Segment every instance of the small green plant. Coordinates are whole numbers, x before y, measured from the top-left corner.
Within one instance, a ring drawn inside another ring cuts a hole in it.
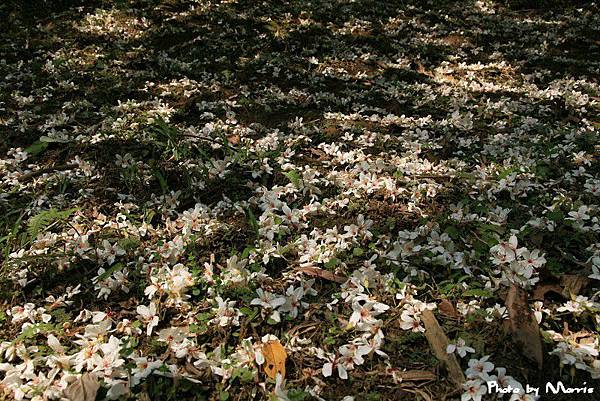
[[[77,210],[77,208],[73,208],[61,211],[60,211],[53,208],[48,210],[43,211],[32,217],[28,221],[27,232],[31,240],[32,239],[36,238],[38,234],[48,229],[53,225],[68,218],[70,216]]]

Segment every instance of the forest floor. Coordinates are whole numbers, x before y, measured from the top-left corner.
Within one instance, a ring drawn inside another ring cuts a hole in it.
[[[599,400],[600,340],[600,9],[592,2],[513,7],[497,1],[429,1],[319,0],[265,1],[36,0],[1,2],[0,16],[0,399],[35,400],[354,400],[497,400],[496,386],[517,389],[502,400],[535,400],[526,387],[539,387],[541,400]],[[547,382],[580,390],[579,394],[545,392]]]

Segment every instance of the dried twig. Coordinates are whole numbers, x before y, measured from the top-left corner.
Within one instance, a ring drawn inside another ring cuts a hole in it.
[[[71,170],[76,168],[80,165],[76,164],[65,164],[67,165],[62,165],[44,168],[24,174],[17,179],[21,182],[26,182],[34,178],[41,176],[45,174],[61,171]]]

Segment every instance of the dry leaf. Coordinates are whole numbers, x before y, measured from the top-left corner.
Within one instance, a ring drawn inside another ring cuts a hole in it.
[[[596,339],[594,336],[589,334],[590,333],[586,333],[584,334],[588,334],[588,335],[582,338],[579,342],[580,345],[590,346],[591,347],[595,347]]]
[[[459,316],[455,308],[451,302],[445,299],[439,303],[438,308],[441,314],[449,317],[456,318]]]
[[[546,293],[551,292],[555,293],[562,296],[563,290],[561,287],[555,284],[545,284],[541,285],[538,285],[533,291],[533,299],[536,300],[544,300],[545,298]]]
[[[311,276],[315,276],[326,280],[335,282],[339,283],[343,283],[347,281],[347,278],[343,276],[337,275],[334,273],[327,270],[312,266],[308,266],[304,267],[301,267],[297,270]]]
[[[588,286],[589,280],[586,276],[574,275],[565,275],[561,276],[561,284],[564,289],[562,293],[567,299],[571,299],[574,296],[578,295],[584,287]]]
[[[97,392],[100,387],[97,378],[93,375],[89,373],[83,373],[80,378],[70,384],[63,392],[65,397],[71,401],[94,401],[96,397]]]
[[[462,370],[454,354],[448,354],[446,350],[449,343],[448,339],[431,310],[426,310],[422,313],[421,318],[426,330],[425,335],[437,359],[441,361],[445,367],[453,384],[462,389],[462,384],[466,381]]]
[[[238,134],[235,134],[227,136],[227,141],[232,145],[238,145],[240,142],[240,137]]]
[[[319,149],[311,148],[309,149],[308,149],[310,153],[317,157],[319,161],[326,160],[327,158],[327,154],[323,151]]]
[[[587,277],[573,274],[574,275],[564,275],[560,277],[560,285],[556,284],[542,284],[537,286],[534,290],[532,299],[537,300],[544,300],[547,293],[552,292],[561,296],[567,299],[570,299],[577,295],[589,284],[589,280]]]
[[[433,399],[429,393],[424,389],[414,388],[409,391],[415,394],[420,396],[424,401],[433,401]]]
[[[508,327],[514,341],[522,347],[523,354],[528,358],[537,363],[538,368],[542,369],[543,359],[543,352],[539,326],[529,306],[526,292],[521,288],[513,284],[510,288],[505,302],[509,316],[508,323]]]
[[[275,379],[278,373],[284,378],[286,373],[285,368],[285,364],[287,356],[285,349],[278,340],[273,340],[275,341],[270,341],[263,345],[262,350],[263,355],[265,358],[265,363],[264,368],[265,372],[270,378]]]

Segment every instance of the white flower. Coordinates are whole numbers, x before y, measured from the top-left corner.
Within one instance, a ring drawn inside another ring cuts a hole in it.
[[[132,386],[139,384],[141,380],[149,376],[154,370],[159,368],[162,364],[162,361],[158,360],[154,361],[148,360],[148,358],[144,356],[140,357],[133,357],[132,360],[135,364],[135,366],[132,370],[133,377],[132,378]]]
[[[301,301],[304,295],[304,290],[302,286],[295,288],[291,285],[286,291],[285,299],[285,303],[280,307],[280,311],[283,312],[289,313],[292,318],[296,318],[298,315],[300,307],[304,308],[309,307],[307,303]]]
[[[421,325],[421,321],[419,316],[412,314],[408,311],[403,311],[401,315],[400,327],[405,330],[410,330],[413,332],[424,332],[425,328]]]
[[[585,189],[586,187],[586,192],[588,192],[596,196],[600,196],[600,180],[594,179],[588,179],[584,185]]]
[[[487,393],[487,389],[482,381],[478,379],[470,380],[466,382],[463,386],[466,392],[461,395],[461,401],[481,401],[483,395]]]
[[[157,313],[156,308],[156,304],[152,301],[148,307],[144,305],[139,305],[136,310],[138,314],[141,318],[141,321],[146,324],[147,330],[147,336],[151,336],[153,328],[157,326],[159,322],[159,317],[155,314]]]
[[[354,344],[358,345],[358,350],[357,348],[356,353],[362,356],[371,354],[373,352],[384,357],[388,357],[387,354],[380,349],[383,344],[384,340],[384,335],[382,331],[378,330],[376,334],[372,335],[368,333],[364,335],[360,338],[353,340]]]
[[[98,250],[98,254],[102,259],[106,263],[110,266],[114,263],[116,257],[125,254],[125,251],[116,242],[111,245],[109,241],[105,239],[102,243],[103,249]]]
[[[338,358],[330,355],[330,361],[324,364],[322,368],[322,373],[324,377],[328,377],[332,375],[334,367],[337,371],[339,378],[346,380],[348,376],[346,368],[340,363]]]
[[[540,255],[540,251],[537,249],[531,252],[525,248],[519,255],[521,259],[520,263],[526,267],[538,268],[542,266],[547,262],[543,255]]]
[[[258,305],[264,308],[270,309],[274,309],[286,303],[286,297],[277,297],[273,294],[271,292],[265,291],[260,288],[256,290],[258,297],[251,300],[251,305]]]
[[[295,209],[294,210],[290,209],[288,205],[287,204],[283,204],[282,208],[282,212],[284,216],[285,221],[289,224],[290,224],[294,225],[299,223],[299,210]]]
[[[383,313],[389,309],[389,306],[372,300],[365,296],[359,296],[354,299],[352,304],[353,312],[349,320],[349,326],[353,327],[361,323],[371,326],[379,321],[374,317]]]
[[[494,369],[494,364],[488,361],[489,356],[485,356],[480,359],[470,359],[468,363],[468,368],[465,372],[468,379],[480,379],[486,381],[490,379],[488,373]]]
[[[235,307],[236,301],[223,300],[219,295],[215,299],[217,303],[217,308],[213,308],[212,310],[215,314],[215,319],[214,317],[210,322],[215,323],[222,327],[230,326],[231,324],[236,326],[239,325],[239,317],[243,315]]]
[[[516,236],[513,234],[507,242],[502,242],[495,246],[490,249],[493,255],[492,262],[496,264],[503,264],[512,262],[516,259],[518,242]]]
[[[548,309],[544,308],[544,304],[540,301],[536,301],[535,303],[534,301],[533,307],[532,309],[537,322],[538,322],[539,325],[542,321],[543,317],[543,313],[547,313],[551,312]]]
[[[576,210],[578,211],[572,211],[567,214],[571,217],[566,217],[566,220],[571,220],[577,223],[583,223],[583,221],[588,220],[590,219],[590,215],[588,213],[590,212],[590,208],[588,206],[582,205]]]
[[[121,359],[119,354],[120,350],[120,340],[112,335],[108,342],[99,346],[99,350],[103,353],[101,357],[99,353],[94,353],[91,359],[94,366],[93,372],[102,372],[105,376],[109,377],[112,375],[113,369],[117,368],[123,365],[125,361]]]
[[[359,351],[359,347],[354,344],[347,344],[339,347],[339,352],[341,356],[340,359],[341,363],[343,363],[346,369],[349,370],[353,369],[355,364],[358,365],[362,365],[364,362],[362,355]]]
[[[75,243],[75,252],[81,256],[84,256],[91,248],[90,244],[89,243],[89,236],[87,235],[82,235],[77,238],[77,239]]]
[[[456,344],[450,344],[448,345],[446,350],[448,354],[452,353],[457,352],[460,357],[465,357],[467,353],[467,352],[472,353],[476,351],[472,348],[466,345],[465,341],[461,338],[457,338]]]
[[[520,393],[525,392],[521,384],[511,376],[506,375],[506,369],[502,367],[496,367],[497,375],[490,375],[489,381],[495,381],[498,385],[499,388],[507,389],[510,388],[514,389],[518,389]]]
[[[272,396],[271,398],[270,396],[270,400],[275,401],[290,401],[290,399],[287,392],[285,388],[285,381],[280,373],[277,373],[275,387],[273,392],[274,400]]]

